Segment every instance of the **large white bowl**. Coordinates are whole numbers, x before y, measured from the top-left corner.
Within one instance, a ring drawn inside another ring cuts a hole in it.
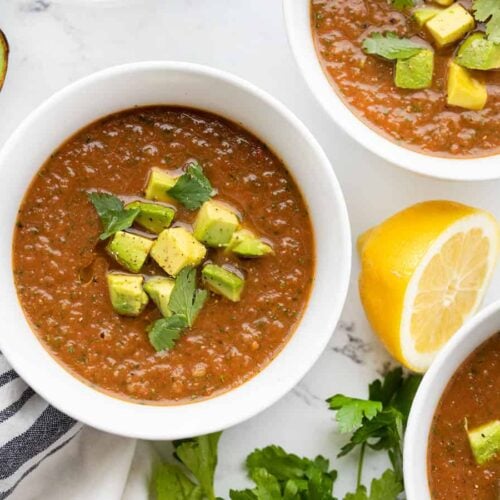
[[[352,137],[361,144],[376,154],[394,164],[412,171],[429,176],[445,179],[458,180],[479,180],[500,178],[500,155],[471,159],[461,159],[443,158],[422,154],[400,146],[370,128],[351,111],[333,89],[318,59],[314,45],[311,27],[310,14],[310,0],[283,0],[285,19],[289,41],[296,60],[303,75],[312,92],[332,119]]]
[[[431,500],[427,470],[427,447],[432,420],[443,392],[451,378],[460,366],[473,351],[494,334],[500,330],[500,300],[486,308],[465,324],[452,338],[438,355],[423,379],[415,397],[410,414],[404,442],[404,478],[407,500]]]
[[[294,115],[275,99],[242,79],[207,67],[179,62],[145,62],[110,68],[85,78],[56,93],[28,117],[6,143],[0,155],[0,198],[3,202],[0,217],[0,268],[2,333],[0,337],[0,348],[17,372],[38,393],[63,412],[94,427],[113,433],[148,439],[173,439],[204,434],[236,424],[258,413],[279,399],[301,379],[321,354],[333,332],[340,315],[348,288],[351,258],[350,228],[343,195],[328,159],[312,135]],[[156,104],[171,104],[199,108],[219,114],[240,124],[265,142],[285,163],[300,187],[308,205],[315,235],[316,251],[316,270],[312,292],[306,312],[294,335],[279,355],[260,374],[236,389],[208,400],[177,406],[142,405],[113,398],[92,388],[71,375],[49,355],[32,332],[18,302],[12,274],[12,237],[17,210],[31,179],[53,150],[79,129],[105,115],[132,107]]]

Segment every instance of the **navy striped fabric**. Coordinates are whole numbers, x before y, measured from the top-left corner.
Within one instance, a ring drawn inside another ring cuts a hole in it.
[[[30,388],[24,382],[10,367],[0,352],[0,500],[7,498],[21,481],[31,472],[47,457],[55,453],[71,440],[77,433],[81,429],[82,425],[49,405]]]

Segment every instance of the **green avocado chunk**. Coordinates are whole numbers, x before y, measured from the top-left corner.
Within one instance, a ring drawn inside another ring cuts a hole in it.
[[[430,20],[440,13],[441,9],[433,8],[418,8],[413,11],[413,17],[419,26],[422,27]]]
[[[476,32],[467,38],[460,47],[455,61],[460,65],[468,69],[485,70],[500,69],[500,44],[496,44],[487,39],[484,33]]]
[[[397,87],[407,89],[422,89],[430,87],[432,83],[434,63],[434,52],[428,49],[424,49],[407,59],[398,59],[396,64],[395,79],[395,83]]]
[[[136,273],[140,271],[155,241],[138,235],[122,231],[118,231],[113,237],[106,248],[109,254],[121,265],[130,271]]]
[[[175,203],[176,201],[166,193],[176,184],[178,177],[164,170],[157,167],[153,167],[150,172],[147,184],[145,190],[145,195],[146,199],[171,203]]]
[[[175,215],[175,211],[173,208],[158,204],[138,201],[134,201],[126,205],[127,209],[140,209],[140,213],[136,216],[135,221],[137,223],[147,230],[157,234],[170,226]]]
[[[239,302],[245,284],[245,280],[236,274],[221,267],[213,264],[206,264],[202,270],[202,274],[203,280],[210,290],[225,297],[234,302]]]
[[[144,285],[144,289],[156,305],[164,317],[168,317],[172,315],[169,305],[170,297],[175,285],[175,280],[161,276],[156,276],[147,279],[146,283]]]
[[[107,279],[109,294],[113,308],[118,314],[129,316],[137,316],[143,311],[147,304],[149,299],[143,289],[143,285],[144,278],[139,275],[131,275],[111,272],[107,274]]]
[[[227,206],[217,201],[210,200],[205,202],[200,209],[195,220],[193,234],[198,240],[210,247],[221,247],[228,244],[233,234],[239,226],[239,221],[236,213]]]
[[[475,460],[479,465],[483,465],[493,459],[500,454],[500,420],[494,420],[470,430],[466,428],[470,444]]]
[[[271,246],[265,243],[260,239],[254,235],[254,233],[246,229],[242,229],[235,232],[227,248],[229,250],[240,256],[249,258],[254,257],[260,257],[274,252]]]

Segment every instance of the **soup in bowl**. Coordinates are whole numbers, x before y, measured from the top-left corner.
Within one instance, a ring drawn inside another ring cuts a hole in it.
[[[404,461],[405,489],[409,500],[461,498],[486,500],[498,498],[500,473],[500,402],[498,389],[500,381],[500,304],[499,301],[484,310],[460,330],[438,356],[424,378],[415,398],[410,414],[405,438]]]
[[[333,331],[346,295],[350,263],[350,237],[345,205],[331,167],[316,142],[296,118],[272,98],[239,79],[211,69],[183,63],[142,63],[113,68],[89,77],[56,94],[31,115],[5,145],[0,162],[9,182],[3,187],[5,240],[1,253],[5,301],[0,305],[7,325],[0,346],[15,369],[34,389],[59,409],[84,422],[109,432],[146,438],[169,439],[201,434],[230,426],[262,410],[290,389],[317,359]]]
[[[498,141],[500,101],[498,97],[500,85],[497,55],[483,56],[481,64],[471,58],[472,52],[477,57],[479,44],[488,53],[498,53],[498,48],[487,36],[489,18],[479,22],[470,1],[425,3],[419,0],[399,1],[385,0],[352,2],[341,0],[284,0],[286,24],[290,42],[300,69],[314,94],[334,121],[368,149],[395,164],[416,172],[435,177],[460,180],[475,180],[500,177],[499,160],[500,145]]]

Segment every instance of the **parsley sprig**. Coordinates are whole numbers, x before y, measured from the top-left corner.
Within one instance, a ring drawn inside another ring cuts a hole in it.
[[[473,8],[474,16],[477,21],[484,22],[486,23],[486,31],[488,38],[491,42],[500,44],[500,2],[497,0],[474,0],[472,8]]]
[[[398,37],[397,33],[391,32],[382,33],[378,32],[375,32],[363,40],[362,47],[365,53],[372,55],[377,55],[389,60],[407,59],[415,55],[426,47],[412,40]]]
[[[199,312],[203,306],[208,296],[207,290],[196,289],[196,268],[188,266],[181,270],[176,279],[174,288],[169,301],[169,308],[173,314],[171,316],[157,320],[151,325],[148,332],[150,341],[156,351],[160,351],[172,349],[184,330],[193,325]]]
[[[364,400],[337,394],[328,400],[330,407],[337,412],[336,416],[341,432],[353,432],[349,442],[342,449],[339,456],[345,455],[357,446],[361,447],[356,491],[345,495],[343,500],[396,500],[403,487],[401,464],[401,454],[402,436],[414,395],[420,382],[420,376],[410,375],[405,377],[401,368],[390,371],[382,380],[375,380],[369,387],[369,399]],[[313,459],[298,456],[287,452],[277,445],[254,450],[246,459],[246,468],[254,486],[243,490],[230,490],[230,500],[334,500],[333,488],[338,472],[331,470],[329,461],[320,455]],[[175,454],[179,464],[159,464],[154,467],[151,482],[151,496],[157,500],[216,500],[213,483],[217,459],[217,444],[221,433],[217,433],[188,440],[174,442]],[[388,469],[378,478],[372,480],[369,489],[361,484],[362,466],[366,446],[376,450],[387,450],[394,469]]]
[[[88,192],[87,195],[94,207],[100,219],[103,230],[99,237],[101,240],[105,240],[117,232],[129,228],[133,223],[140,211],[139,209],[125,209],[122,201],[115,196],[108,193],[100,192]]]
[[[168,191],[168,195],[181,203],[190,210],[196,210],[213,195],[213,188],[208,178],[204,175],[203,170],[199,163],[193,161],[187,168],[185,173],[180,177],[172,188]]]
[[[393,468],[391,474],[387,474],[382,482],[398,483],[399,494],[403,489],[402,453],[403,434],[409,413],[410,407],[419,384],[422,377],[415,375],[409,375],[405,377],[401,368],[397,368],[387,373],[383,380],[375,380],[369,387],[369,399],[363,400],[337,394],[327,400],[332,410],[336,411],[336,418],[341,432],[353,432],[348,442],[342,448],[338,456],[342,457],[359,446],[360,454],[358,463],[357,486],[356,494],[365,491],[365,496],[349,497],[353,499],[366,498],[366,488],[361,485],[364,456],[366,447],[376,450],[386,450]],[[383,497],[388,500],[397,496],[396,495]],[[391,490],[397,490],[394,485]]]

